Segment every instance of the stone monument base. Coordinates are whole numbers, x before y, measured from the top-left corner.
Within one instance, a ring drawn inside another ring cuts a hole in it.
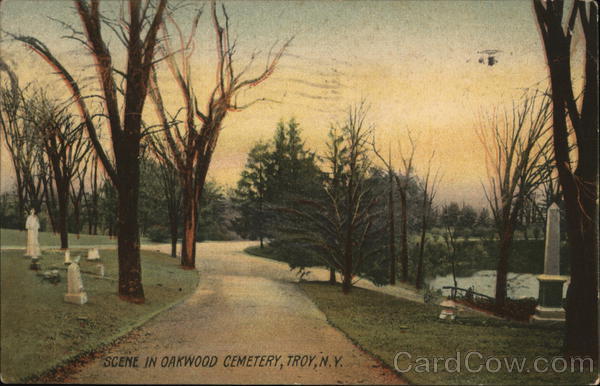
[[[87,301],[87,294],[84,292],[76,294],[65,294],[64,299],[65,302],[70,303],[81,305],[85,304]]]
[[[565,322],[565,311],[562,306],[563,300],[563,286],[568,277],[558,275],[542,274],[537,277],[539,281],[539,290],[538,305],[532,319],[533,322]]]
[[[39,263],[37,258],[35,258],[31,260],[30,269],[36,271],[40,270],[41,269],[41,265]]]
[[[532,322],[565,322],[565,310],[561,307],[544,307],[538,305],[536,308],[535,313],[532,317]]]

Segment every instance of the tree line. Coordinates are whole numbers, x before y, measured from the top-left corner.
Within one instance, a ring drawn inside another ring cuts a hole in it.
[[[413,161],[418,142],[408,132],[406,138],[411,150],[403,159],[402,168],[394,169],[389,158],[382,157],[374,142],[372,126],[367,122],[367,105],[363,103],[349,109],[346,119],[329,127],[325,151],[319,154],[309,149],[302,138],[299,123],[294,119],[278,122],[272,140],[255,142],[248,154],[246,164],[231,199],[237,214],[231,226],[242,237],[259,241],[260,248],[267,248],[289,264],[291,268],[303,271],[312,266],[329,268],[331,281],[335,282],[336,273],[340,275],[346,292],[357,277],[365,277],[378,284],[394,284],[396,280],[413,283],[419,288],[424,288],[426,271],[439,272],[434,265],[453,263],[464,251],[464,245],[473,240],[503,244],[502,231],[490,207],[476,209],[469,204],[452,202],[441,204],[434,199],[439,179],[432,173],[430,164],[419,173]],[[545,201],[542,188],[527,193],[519,215],[510,222],[522,240],[543,238],[546,209],[553,201]],[[543,162],[537,162],[538,167],[549,166]]]

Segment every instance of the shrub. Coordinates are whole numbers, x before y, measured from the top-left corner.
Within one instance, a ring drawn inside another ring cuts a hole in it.
[[[147,235],[151,241],[156,242],[164,242],[169,239],[170,235],[170,233],[166,226],[158,225],[154,225],[149,227],[147,231]]]

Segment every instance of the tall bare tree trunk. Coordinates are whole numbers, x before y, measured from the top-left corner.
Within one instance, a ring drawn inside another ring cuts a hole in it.
[[[402,282],[408,282],[408,243],[407,238],[408,224],[407,201],[406,192],[404,188],[399,188],[400,195],[401,209],[401,215],[400,238],[401,246],[400,259],[402,270]]]
[[[56,233],[58,230],[58,225],[57,227],[54,211],[54,202],[55,202],[51,179],[48,180],[45,185],[44,191],[46,206],[49,218],[53,233]]]
[[[170,221],[171,244],[171,257],[176,257],[177,244],[178,238],[178,225],[177,218],[171,218]]]
[[[329,284],[335,285],[336,283],[335,268],[331,267],[329,269],[329,275],[330,273],[329,280]]]
[[[127,141],[123,145],[127,146],[128,150],[120,152],[118,175],[119,183],[117,184],[118,198],[117,234],[118,242],[119,284],[119,298],[134,303],[144,303],[144,292],[141,280],[142,276],[139,243],[138,210],[140,163],[135,159],[128,158],[137,158],[138,154],[134,141]]]
[[[392,170],[389,170],[389,194],[388,198],[389,204],[389,243],[390,265],[390,284],[395,286],[396,282],[396,264],[395,235],[395,222],[393,188],[393,177]]]
[[[93,169],[91,189],[92,198],[91,200],[92,206],[90,222],[93,224],[90,230],[90,234],[97,235],[98,229],[99,216],[98,201],[99,196],[98,189],[98,161],[97,157],[93,157],[93,162],[94,166]]]
[[[185,174],[183,175],[182,188],[183,230],[181,254],[181,264],[184,269],[195,269],[195,246],[197,226],[197,201],[195,200],[194,187],[194,177],[192,168],[191,167],[185,170]]]
[[[498,262],[497,269],[495,296],[495,304],[500,309],[504,307],[507,297],[507,278],[509,263],[509,259],[513,236],[513,232],[509,230],[503,232],[501,236]]]
[[[417,265],[416,279],[415,286],[417,289],[421,289],[423,286],[424,266],[424,249],[426,238],[426,226],[427,225],[423,224],[421,234],[420,243],[419,247],[420,247],[418,260]]]
[[[58,226],[60,233],[61,249],[68,249],[68,229],[67,225],[68,211],[68,203],[69,199],[68,194],[68,185],[66,185],[64,181],[57,181],[57,191],[59,212],[58,217]]]
[[[347,222],[346,236],[344,250],[344,264],[342,290],[344,294],[348,294],[350,291],[352,286],[353,264],[353,223],[354,219],[353,215],[354,203],[354,186],[353,175],[354,159],[352,159],[350,168],[351,172],[350,173],[348,187],[347,206],[346,210]],[[354,149],[350,150],[354,152]]]
[[[598,357],[598,214],[597,198],[598,178],[598,2],[575,1],[572,5],[567,27],[563,27],[563,2],[544,2],[534,0],[533,4],[544,45],[552,88],[554,153],[565,204],[571,269],[571,280],[567,293],[565,351],[571,355],[588,355]],[[571,40],[578,16],[585,39],[585,81],[580,112],[573,91],[571,65]],[[573,163],[570,158],[567,115],[576,138],[577,154],[576,167],[573,172]]]

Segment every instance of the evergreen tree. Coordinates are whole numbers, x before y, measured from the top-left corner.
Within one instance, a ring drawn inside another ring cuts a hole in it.
[[[266,177],[266,165],[269,154],[268,152],[269,146],[267,143],[259,142],[253,146],[248,155],[247,161],[233,197],[233,201],[241,215],[233,220],[233,229],[241,236],[253,240],[257,239],[260,240],[260,248],[264,246],[265,229],[264,228],[266,214],[265,205]]]
[[[267,143],[259,142],[253,147],[249,153],[246,165],[234,194],[234,202],[240,215],[233,221],[233,228],[240,236],[252,239],[259,239],[262,245],[265,238],[273,239],[281,219],[281,213],[279,209],[285,207],[294,207],[298,198],[314,196],[320,188],[322,178],[322,174],[316,163],[316,158],[314,153],[306,149],[301,134],[298,123],[292,117],[287,124],[281,120],[277,126],[275,134],[271,142]]]

